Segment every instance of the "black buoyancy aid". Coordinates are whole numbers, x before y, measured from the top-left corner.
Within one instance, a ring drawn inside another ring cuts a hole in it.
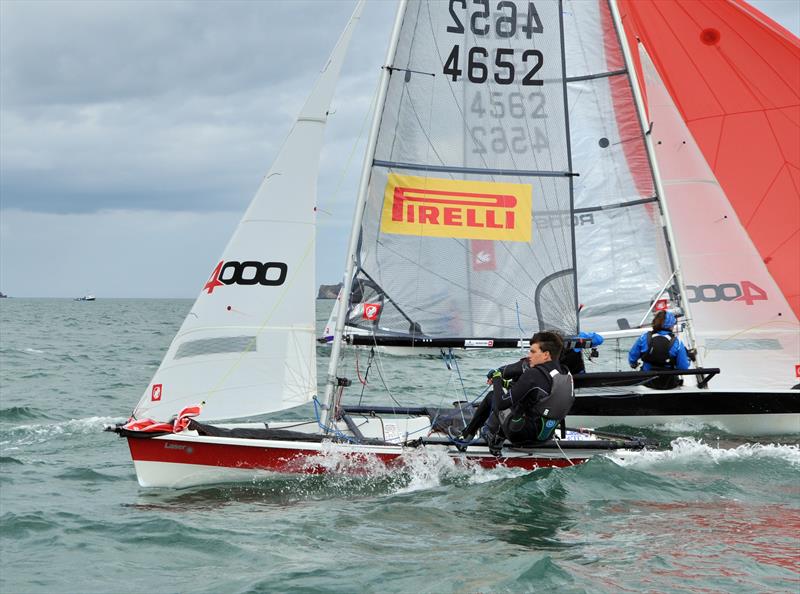
[[[669,354],[677,338],[674,334],[664,335],[654,331],[650,331],[647,335],[645,352],[641,355],[641,359],[646,362],[655,367],[666,368],[673,368],[675,363],[675,357]]]
[[[538,399],[532,406],[526,406],[527,397],[538,389],[532,390],[527,394],[509,411],[502,411],[500,415],[501,425],[505,434],[512,442],[520,438],[524,440],[546,441],[551,438],[560,421],[566,417],[575,400],[572,375],[568,372],[562,374],[556,369],[549,372],[543,369],[539,368],[542,373],[547,375],[551,380],[550,392]]]
[[[548,419],[561,420],[568,414],[575,400],[572,375],[569,372],[565,373],[561,373],[557,370],[553,370],[548,373],[552,381],[550,393],[538,400],[533,407],[533,412],[538,415]],[[542,370],[543,374],[548,372]]]

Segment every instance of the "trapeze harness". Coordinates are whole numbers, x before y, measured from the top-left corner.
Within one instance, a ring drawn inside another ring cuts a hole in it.
[[[670,352],[677,338],[674,334],[664,335],[652,330],[647,334],[645,351],[641,355],[642,360],[650,364],[652,370],[664,370],[675,369],[676,357],[671,355]],[[682,380],[674,376],[667,376],[663,377],[656,377],[643,384],[649,388],[661,390],[677,388],[682,384]]]
[[[512,443],[516,441],[545,441],[551,438],[560,421],[564,419],[573,405],[575,399],[573,387],[573,379],[570,373],[561,373],[556,369],[549,372],[539,368],[540,372],[548,376],[551,380],[550,392],[538,399],[532,407],[526,406],[528,398],[536,391],[543,390],[539,387],[532,388],[510,408],[499,412],[501,426],[505,435]]]
[[[652,367],[659,369],[673,369],[675,366],[675,357],[669,354],[676,340],[676,336],[671,333],[667,335],[660,334],[655,331],[651,331],[647,335],[645,352],[641,355],[641,359],[645,362],[649,363]]]

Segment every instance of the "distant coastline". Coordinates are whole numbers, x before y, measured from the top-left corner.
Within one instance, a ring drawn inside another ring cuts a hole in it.
[[[326,285],[324,284],[320,285],[318,292],[317,299],[336,299],[340,290],[342,286],[342,282],[334,285]]]

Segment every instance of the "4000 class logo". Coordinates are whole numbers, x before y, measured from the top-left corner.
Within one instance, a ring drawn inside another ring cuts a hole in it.
[[[281,262],[235,261],[220,261],[216,266],[203,289],[207,294],[212,294],[215,288],[225,285],[250,285],[279,286],[285,282],[288,270],[287,264]]]
[[[386,233],[438,237],[446,237],[527,242],[531,240],[531,219],[532,185],[526,184],[500,183],[456,180],[389,174],[385,191],[381,221],[381,232]]]

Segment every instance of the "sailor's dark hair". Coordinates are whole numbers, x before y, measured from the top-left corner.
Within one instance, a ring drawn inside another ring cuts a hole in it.
[[[670,316],[669,312],[665,310],[662,310],[657,312],[654,316],[652,324],[653,331],[657,332],[665,330],[671,332],[675,324],[675,315]]]
[[[559,361],[563,348],[563,340],[561,336],[558,332],[550,331],[536,332],[531,339],[531,344],[538,344],[541,351],[549,353],[552,361]]]

